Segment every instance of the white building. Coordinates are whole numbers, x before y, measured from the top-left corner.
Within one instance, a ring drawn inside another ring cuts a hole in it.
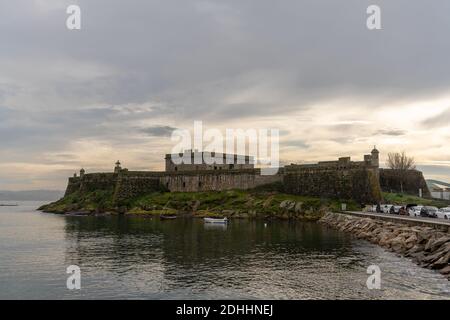
[[[431,195],[433,198],[450,200],[450,188],[441,188],[435,187],[431,189]]]

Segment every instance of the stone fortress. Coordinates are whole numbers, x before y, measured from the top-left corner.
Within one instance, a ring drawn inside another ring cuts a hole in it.
[[[286,193],[317,197],[345,199],[351,199],[363,203],[377,203],[382,201],[382,191],[399,192],[401,184],[404,191],[411,194],[419,195],[419,190],[425,198],[431,196],[421,171],[412,170],[402,177],[400,182],[400,176],[396,170],[379,168],[379,152],[375,147],[370,154],[364,156],[363,161],[352,161],[350,157],[342,157],[335,161],[322,161],[315,164],[291,164],[279,169],[276,175],[262,175],[260,168],[255,168],[253,158],[248,156],[229,154],[218,154],[193,151],[189,150],[177,155],[169,154],[165,155],[165,171],[130,171],[122,167],[118,160],[113,172],[107,173],[92,173],[88,174],[81,168],[79,177],[75,174],[69,180],[65,195],[69,195],[75,192],[89,192],[101,190],[112,192],[114,201],[118,203],[130,198],[155,191],[186,192],[217,191],[236,189],[246,190],[259,187],[272,188]],[[175,156],[183,157],[183,162],[174,161]],[[214,157],[215,161],[211,164],[210,157]]]

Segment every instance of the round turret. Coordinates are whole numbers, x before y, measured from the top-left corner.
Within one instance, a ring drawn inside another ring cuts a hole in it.
[[[121,164],[119,160],[117,160],[117,162],[115,164],[114,172],[116,173],[120,173],[121,169]]]
[[[376,146],[374,146],[374,148],[371,152],[371,162],[372,166],[379,167],[379,152],[376,148]]]

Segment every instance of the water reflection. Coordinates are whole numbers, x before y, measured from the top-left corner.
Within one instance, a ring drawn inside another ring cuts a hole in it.
[[[204,223],[204,228],[207,230],[227,230],[228,224],[220,224],[208,223]]]
[[[365,287],[367,266],[380,259],[376,255],[391,255],[369,244],[353,240],[346,234],[329,229],[315,223],[283,222],[266,223],[257,221],[234,220],[228,225],[205,224],[200,219],[180,219],[169,221],[154,219],[121,216],[117,217],[66,217],[66,231],[67,243],[71,244],[66,253],[68,262],[82,265],[88,269],[96,268],[111,273],[113,278],[119,277],[128,279],[134,284],[132,289],[126,285],[126,290],[138,295],[169,298],[316,298],[395,298],[398,290],[370,291]],[[395,270],[393,280],[398,281],[399,270]],[[140,279],[140,289],[136,289],[136,278]],[[445,288],[440,287],[441,293],[445,294]]]
[[[228,226],[205,225],[201,219],[180,219],[163,221],[156,219],[133,217],[93,217],[53,215],[35,212],[34,207],[0,208],[0,298],[15,299],[62,299],[93,298],[112,299],[125,298],[165,299],[180,298],[184,299],[249,298],[280,299],[400,299],[449,298],[448,281],[436,272],[420,268],[408,260],[363,241],[353,239],[346,234],[312,223],[276,222],[266,223],[257,221],[233,220]],[[66,267],[72,264],[80,265],[82,274],[82,291],[69,291],[66,287]],[[367,279],[366,268],[372,264],[378,264],[382,271],[382,290],[368,290],[365,284]]]

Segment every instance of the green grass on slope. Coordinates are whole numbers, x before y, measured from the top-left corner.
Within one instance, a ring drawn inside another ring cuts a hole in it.
[[[421,198],[416,196],[398,193],[383,193],[383,196],[386,203],[399,205],[406,204],[413,204],[433,206],[439,207],[439,208],[448,206],[450,205],[450,201],[435,199],[431,199]]]

